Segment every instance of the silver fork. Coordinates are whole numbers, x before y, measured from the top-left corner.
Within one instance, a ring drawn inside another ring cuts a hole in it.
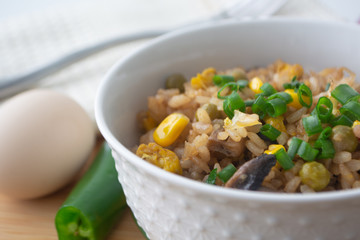
[[[130,34],[117,37],[101,42],[91,46],[88,46],[63,56],[52,62],[23,75],[8,77],[10,78],[0,79],[0,99],[8,97],[20,92],[34,87],[35,83],[40,80],[65,68],[70,65],[94,54],[115,46],[133,41],[157,37],[172,30],[180,28],[180,27],[169,30],[153,30]],[[202,23],[233,18],[237,19],[248,18],[252,18],[271,15],[284,5],[287,0],[236,0],[225,6],[223,10],[209,18],[203,21],[197,22],[198,23]]]

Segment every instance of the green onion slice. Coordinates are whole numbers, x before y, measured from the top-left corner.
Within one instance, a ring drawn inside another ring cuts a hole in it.
[[[244,101],[242,99],[237,92],[233,91],[229,96],[227,96],[223,102],[223,107],[224,111],[229,118],[232,119],[234,116],[234,111],[237,110],[244,112],[246,108]]]
[[[349,101],[351,99],[355,97],[358,97],[359,93],[347,84],[340,84],[331,92],[331,96],[333,97],[339,102],[343,105]]]
[[[260,116],[264,114],[266,110],[266,106],[267,102],[265,98],[261,95],[259,95],[255,100],[252,106],[252,111]]]
[[[213,81],[214,85],[219,86],[223,86],[228,83],[231,82],[235,82],[235,78],[233,76],[229,75],[214,75],[213,77]]]
[[[215,183],[217,175],[217,168],[214,168],[210,173],[206,181],[206,183],[210,184],[215,185]]]
[[[286,104],[287,104],[293,101],[293,100],[290,94],[289,94],[285,92],[278,92],[276,93],[275,93],[268,97],[268,100],[275,99],[275,98],[279,98],[286,102]]]
[[[277,160],[280,165],[284,170],[288,170],[295,166],[291,158],[290,157],[283,148],[282,148],[277,151],[276,151],[275,155]]]
[[[329,126],[325,128],[320,134],[318,138],[319,139],[325,139],[323,140],[329,139],[332,133],[332,128]]]
[[[308,143],[304,141],[303,140],[299,147],[297,153],[300,157],[307,161],[314,161],[319,153],[319,150],[318,150],[314,148]]]
[[[265,96],[269,96],[277,92],[274,87],[270,84],[266,82],[267,83],[265,83],[260,87],[260,91],[261,89],[263,93],[261,93]]]
[[[255,100],[247,100],[246,99],[245,104],[246,107],[250,107],[254,104]]]
[[[291,140],[288,150],[288,154],[291,159],[292,160],[293,160],[300,146],[303,141],[303,140],[300,139],[296,137],[293,137]]]
[[[347,116],[347,117],[353,121],[358,120],[360,120],[360,103],[356,101],[350,101],[348,102],[340,108],[340,113]]]
[[[353,121],[348,117],[344,115],[340,115],[340,116],[334,118],[330,120],[330,123],[332,126],[343,125],[351,127],[353,125]]]
[[[300,83],[300,82],[296,80],[297,76],[294,76],[291,81],[292,82],[283,84],[284,89],[294,89],[295,91],[296,93],[298,89],[302,83]]]
[[[312,105],[313,100],[312,97],[312,93],[309,87],[304,84],[301,84],[298,90],[298,98],[301,105],[305,107],[310,108]],[[305,96],[309,97],[310,101],[309,105],[308,103],[307,103],[303,100],[303,96]]]
[[[319,99],[315,109],[316,109],[317,114],[320,121],[324,123],[329,122],[332,115],[333,105],[333,104],[329,98],[325,97],[324,97],[319,98]]]
[[[238,87],[239,90],[244,88],[248,86],[249,82],[250,81],[244,80],[239,80],[235,83],[237,83]]]
[[[228,165],[224,168],[217,174],[220,180],[221,180],[225,183],[231,178],[236,171],[237,170],[235,166],[232,164],[230,164]]]
[[[303,118],[302,121],[303,125],[305,130],[308,135],[309,136],[313,135],[322,131],[323,130],[320,119],[319,119],[317,115],[310,115],[310,116]]]
[[[280,131],[271,125],[270,124],[266,124],[261,127],[260,132],[262,134],[272,141],[276,140],[280,135],[281,133]]]
[[[319,139],[315,142],[314,147],[320,150],[320,152],[318,156],[317,157],[318,159],[322,159],[333,158],[335,154],[335,150],[332,141],[328,139]]]
[[[221,93],[225,88],[229,87],[231,91],[237,91],[238,87],[238,85],[234,82],[231,82],[227,83],[221,87],[217,94],[217,97],[220,99],[225,99],[230,95],[224,96],[222,96]]]
[[[273,98],[275,99],[268,100],[266,106],[266,113],[272,117],[276,117],[281,115],[285,113],[287,110],[287,106],[285,101],[279,98]]]

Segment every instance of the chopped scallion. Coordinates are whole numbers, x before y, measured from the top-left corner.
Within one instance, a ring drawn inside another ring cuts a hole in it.
[[[312,97],[312,93],[309,87],[304,84],[301,84],[298,90],[298,98],[301,105],[305,107],[310,108],[312,105],[313,100]],[[304,100],[303,96],[305,96],[309,98],[309,103],[306,103]]]
[[[236,91],[234,91],[228,96],[227,96],[223,102],[223,107],[224,111],[229,118],[232,119],[234,116],[234,111],[237,110],[244,112],[246,108],[245,105],[244,101],[242,99]]]
[[[227,83],[221,87],[217,94],[217,97],[220,99],[225,99],[230,95],[224,96],[221,95],[222,91],[226,88],[230,88],[231,91],[237,91],[238,87],[236,83],[234,82],[231,82]]]
[[[317,115],[311,115],[302,119],[303,126],[305,130],[308,135],[309,136],[313,135],[322,131],[323,130],[320,119],[319,119]]]
[[[287,111],[287,106],[285,101],[279,98],[273,98],[275,99],[268,100],[266,106],[266,113],[272,117],[277,117],[283,114]]]
[[[227,83],[231,82],[235,82],[235,78],[233,76],[229,75],[214,75],[213,78],[213,83],[217,86],[223,86]]]
[[[267,102],[265,98],[261,95],[259,95],[255,100],[252,106],[252,111],[260,116],[261,116],[262,114],[263,116],[266,111],[266,106]]]
[[[298,149],[300,146],[302,142],[302,140],[296,137],[293,137],[291,140],[288,150],[288,154],[292,161],[297,153]]]
[[[332,126],[343,125],[351,127],[352,126],[354,121],[351,120],[351,119],[344,115],[340,115],[340,116],[334,118],[330,120],[330,123]]]
[[[340,113],[341,113],[346,116],[353,121],[358,120],[360,120],[360,103],[356,101],[348,101],[347,103],[340,108]]]
[[[296,93],[298,89],[302,83],[301,83],[295,79],[298,77],[294,76],[291,81],[292,82],[283,84],[284,89],[294,89],[295,91]]]
[[[280,165],[284,170],[288,170],[294,167],[294,163],[293,163],[291,158],[290,157],[283,148],[280,148],[275,154],[277,160]]]
[[[245,105],[246,107],[250,107],[254,104],[255,100],[247,100],[246,102],[245,100]]]
[[[286,104],[287,104],[293,101],[293,100],[290,94],[289,94],[285,92],[278,92],[276,93],[275,93],[268,97],[268,100],[275,99],[275,98],[279,98],[286,102]]]
[[[347,84],[340,84],[331,92],[331,96],[333,97],[339,102],[343,105],[349,101],[351,99],[358,96],[359,94],[359,93]]]
[[[266,83],[263,84],[260,88],[261,91],[262,89],[262,94],[265,96],[269,96],[275,93],[276,93],[276,91],[274,87],[270,84],[266,82]]]
[[[214,168],[210,173],[206,181],[206,183],[210,184],[215,185],[215,183],[217,175],[217,168]]]
[[[237,83],[238,87],[239,90],[244,88],[248,86],[249,82],[250,81],[244,80],[239,80],[235,83]]]
[[[319,98],[319,99],[315,109],[316,109],[317,115],[321,122],[325,123],[329,122],[332,115],[333,105],[333,104],[329,98],[325,97],[324,97]]]
[[[237,170],[235,166],[232,164],[230,164],[228,165],[224,168],[217,174],[220,180],[221,180],[225,183],[231,178],[236,171]]]
[[[332,128],[329,126],[325,128],[320,134],[318,138],[319,139],[329,139],[332,133]]]
[[[266,124],[262,126],[260,130],[260,133],[265,136],[272,141],[276,140],[280,135],[281,133],[280,131],[271,125],[270,124]]]
[[[320,150],[320,152],[318,156],[317,157],[318,159],[322,159],[333,158],[335,154],[335,150],[332,141],[328,139],[319,139],[315,142],[314,147]]]
[[[314,148],[308,143],[304,141],[303,140],[299,147],[297,153],[300,157],[307,161],[311,161],[315,160],[319,152],[320,151]]]

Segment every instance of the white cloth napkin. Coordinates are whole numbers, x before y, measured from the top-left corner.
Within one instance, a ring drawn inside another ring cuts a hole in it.
[[[135,0],[131,1],[123,0],[90,0],[86,1],[66,1],[43,7],[35,8],[20,15],[8,16],[0,19],[0,78],[7,77],[27,72],[72,51],[118,35],[153,29],[167,29],[205,18],[220,10],[229,1],[223,0],[175,0],[171,1],[161,0]],[[81,104],[94,120],[94,101],[97,87],[107,70],[118,60],[149,40],[143,40],[112,48],[73,65],[41,81],[37,87],[54,89],[67,94]],[[299,17],[336,20],[343,20],[319,1],[311,0],[290,0],[274,15],[278,16]],[[4,7],[0,12],[5,12]]]

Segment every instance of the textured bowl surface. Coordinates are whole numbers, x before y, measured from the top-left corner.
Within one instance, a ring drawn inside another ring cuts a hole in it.
[[[241,65],[245,67],[265,66],[278,59],[303,65],[305,70],[320,70],[325,67],[346,66],[360,76],[360,26],[329,22],[315,22],[300,20],[275,19],[239,22],[227,21],[215,24],[198,26],[180,30],[160,37],[121,60],[107,73],[99,89],[95,106],[96,119],[101,132],[112,148],[119,176],[119,180],[123,187],[129,204],[140,224],[151,239],[235,239],[254,240],[337,239],[359,239],[360,231],[358,219],[360,215],[360,190],[352,190],[304,195],[298,194],[282,194],[234,190],[208,185],[166,172],[142,160],[132,153],[130,149],[138,143],[139,133],[137,129],[136,114],[146,108],[147,96],[154,95],[157,89],[163,86],[165,77],[175,72],[184,73],[188,78],[207,67],[225,69]]]

